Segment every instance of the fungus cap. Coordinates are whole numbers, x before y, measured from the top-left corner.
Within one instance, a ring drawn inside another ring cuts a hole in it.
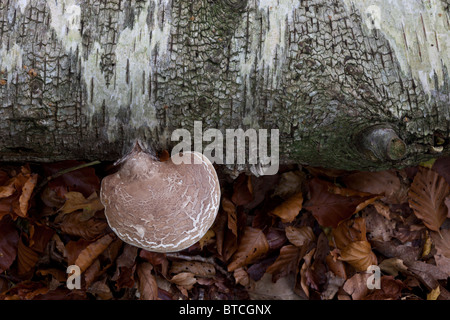
[[[131,153],[125,158],[119,171],[104,178],[101,185],[101,200],[105,208],[105,214],[109,225],[114,232],[125,242],[149,251],[160,252],[173,252],[182,250],[191,246],[202,238],[214,222],[220,205],[220,184],[215,170],[209,159],[199,152],[183,152],[183,158],[191,160],[187,163],[175,164],[172,158],[164,162],[159,161],[136,146]]]

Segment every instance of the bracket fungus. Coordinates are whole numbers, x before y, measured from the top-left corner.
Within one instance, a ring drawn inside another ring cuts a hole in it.
[[[215,170],[211,162],[203,154],[196,152],[183,152],[184,163],[174,164],[173,157],[163,163],[145,151],[136,144],[131,153],[122,160],[119,171],[104,178],[101,185],[101,200],[105,208],[105,213],[109,226],[124,242],[154,252],[173,252],[185,249],[199,241],[214,223],[220,204],[220,184]]]

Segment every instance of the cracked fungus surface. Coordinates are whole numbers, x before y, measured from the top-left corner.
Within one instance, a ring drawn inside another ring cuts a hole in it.
[[[105,178],[102,183],[102,200],[105,205],[105,212],[109,224],[115,233],[124,241],[133,245],[152,251],[163,252],[178,251],[188,247],[197,242],[208,230],[214,222],[220,201],[220,186],[214,168],[204,156],[192,153],[190,159],[198,158],[202,164],[184,164],[176,165],[170,160],[166,162],[159,162],[152,159],[148,154],[141,152],[126,160],[122,168],[116,173]]]

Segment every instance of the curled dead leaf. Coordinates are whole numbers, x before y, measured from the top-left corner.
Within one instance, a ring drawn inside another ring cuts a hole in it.
[[[302,208],[303,200],[303,196],[302,192],[298,192],[279,205],[275,209],[271,211],[271,214],[280,218],[282,222],[286,223],[291,222],[296,218]]]
[[[152,273],[153,267],[149,262],[140,263],[137,267],[137,273],[139,281],[138,284],[138,288],[140,295],[140,300],[156,300],[158,297],[158,287],[155,276]]]
[[[311,227],[307,226],[298,227],[288,226],[285,229],[286,236],[291,243],[298,247],[301,247],[306,244],[310,242],[314,242],[316,239],[315,235]]]
[[[370,243],[367,241],[355,241],[348,244],[345,248],[341,249],[341,260],[346,262],[353,266],[357,271],[366,271],[369,266],[377,264],[377,259],[375,255],[372,251]]]
[[[269,245],[265,236],[261,229],[254,228],[250,227],[246,227],[242,236],[239,242],[239,245],[236,252],[234,253],[228,266],[228,271],[231,272],[240,267],[245,266],[255,261],[259,258],[265,255],[269,248]]]
[[[107,234],[94,242],[89,244],[88,246],[81,251],[75,261],[75,265],[80,267],[81,272],[84,272],[95,260],[102,252],[106,250],[109,245],[113,242],[114,238],[113,234]]]
[[[442,225],[448,214],[448,209],[445,204],[445,199],[450,193],[450,186],[442,177],[433,170],[421,167],[415,177],[408,193],[409,199],[409,204],[418,218],[422,220],[425,225],[431,230],[438,232],[441,225]]]

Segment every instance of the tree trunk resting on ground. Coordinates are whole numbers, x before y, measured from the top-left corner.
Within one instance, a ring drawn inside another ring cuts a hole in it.
[[[194,121],[201,121],[204,129],[280,129],[280,161],[343,169],[375,170],[412,165],[429,158],[450,154],[450,80],[449,0],[276,0],[101,0],[2,0],[0,8],[0,161],[50,161],[69,159],[118,160],[138,138],[154,150],[170,149],[178,142],[170,141],[173,130],[183,128],[193,131]]]

